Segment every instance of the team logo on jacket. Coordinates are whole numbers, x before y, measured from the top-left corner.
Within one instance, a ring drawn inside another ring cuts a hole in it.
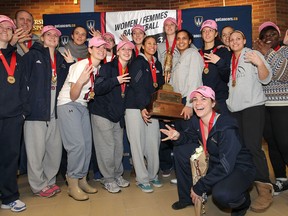
[[[61,43],[64,47],[68,42],[69,40],[69,36],[65,35],[61,36]]]
[[[203,16],[194,16],[194,22],[197,27],[200,27],[202,25],[203,21]]]
[[[87,28],[90,29],[95,27],[95,20],[87,20],[86,23]]]

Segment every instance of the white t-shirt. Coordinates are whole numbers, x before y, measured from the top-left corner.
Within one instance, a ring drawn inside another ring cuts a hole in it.
[[[70,66],[68,75],[58,97],[57,106],[61,105],[66,104],[72,101],[70,97],[71,82],[72,83],[76,83],[83,71],[85,67],[89,62],[88,59],[84,59]],[[83,87],[78,98],[75,102],[81,103],[83,106],[87,106],[87,102],[91,99],[89,94],[91,87],[95,87],[93,82],[92,84],[90,79]],[[94,78],[97,73],[98,69],[96,67],[93,72],[93,73]]]

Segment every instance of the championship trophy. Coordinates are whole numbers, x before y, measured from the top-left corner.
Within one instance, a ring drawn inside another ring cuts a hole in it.
[[[171,47],[167,52],[165,57],[164,66],[163,72],[164,72],[165,83],[161,88],[161,89],[152,94],[152,99],[147,109],[150,115],[154,117],[163,119],[167,119],[184,118],[182,117],[184,116],[180,115],[184,107],[182,103],[182,95],[173,91],[173,87],[168,83],[170,78],[170,74],[172,69],[172,59],[173,57],[171,51]]]

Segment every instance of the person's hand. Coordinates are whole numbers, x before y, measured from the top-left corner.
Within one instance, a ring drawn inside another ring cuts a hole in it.
[[[195,204],[198,199],[201,200],[202,203],[202,197],[198,195],[193,191],[193,187],[192,187],[190,192],[190,196],[192,200],[193,203]]]
[[[65,49],[63,54],[61,53],[67,63],[73,63],[74,61],[74,59],[69,49],[67,50]]]
[[[100,31],[99,30],[95,30],[93,27],[89,29],[89,34],[93,37],[102,37],[102,35]]]
[[[180,133],[178,131],[166,124],[165,127],[168,129],[160,129],[160,133],[161,132],[167,136],[167,137],[162,139],[161,141],[174,140],[178,140],[180,136]]]
[[[181,114],[184,118],[184,120],[189,120],[191,117],[193,113],[192,108],[191,107],[185,106],[182,110]]]
[[[117,77],[119,84],[130,82],[131,76],[130,78],[129,73],[125,73],[125,74],[118,76]]]
[[[244,57],[245,62],[251,62],[253,64],[258,67],[259,65],[263,64],[263,61],[262,60],[255,51],[250,51],[246,53]]]
[[[10,43],[13,47],[17,42],[23,43],[25,41],[31,40],[31,34],[29,34],[29,31],[26,31],[22,28],[17,28],[14,32],[12,38],[10,42]]]
[[[288,45],[288,30],[287,28],[285,35],[284,36],[283,43],[286,45]]]
[[[258,38],[258,39],[254,41],[253,45],[253,49],[258,51],[262,54],[264,55],[268,53],[268,52],[271,48],[271,44],[267,44],[263,42],[263,41]]]
[[[148,109],[143,109],[142,111],[141,109],[141,114],[142,118],[146,125],[148,125],[148,123],[151,123],[151,119],[150,121],[151,116],[150,116],[148,111],[146,110]]]
[[[81,74],[77,81],[78,82],[83,86],[84,85],[90,80],[91,73],[93,73],[94,67],[93,65],[88,66],[90,65],[88,64],[87,64]]]
[[[219,56],[215,54],[211,51],[210,53],[204,53],[205,62],[210,63],[216,64],[220,59],[220,58]]]
[[[128,37],[124,34],[121,34],[120,37],[121,40],[124,41],[128,42],[129,41]]]

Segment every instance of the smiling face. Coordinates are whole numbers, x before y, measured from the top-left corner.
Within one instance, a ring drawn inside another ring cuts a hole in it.
[[[213,110],[213,108],[215,105],[215,101],[214,101],[210,98],[205,97],[201,94],[197,92],[193,98],[191,99],[194,110],[198,117],[202,118],[202,119],[208,116],[210,116]]]
[[[149,59],[156,53],[157,48],[157,44],[156,39],[150,36],[148,36],[143,42],[143,43],[142,47],[144,51],[144,55]]]
[[[175,25],[172,21],[168,20],[167,20],[164,25],[164,31],[166,34],[167,35],[174,35],[177,30],[177,25]]]
[[[139,29],[134,29],[132,33],[132,38],[136,45],[138,45],[142,44],[143,40],[145,37],[145,36],[144,32]]]
[[[238,53],[241,52],[241,51],[244,47],[246,43],[246,40],[240,32],[233,32],[230,36],[230,42],[229,44],[231,49],[234,53]]]
[[[192,41],[191,40],[186,32],[182,31],[180,32],[178,32],[176,36],[176,46],[180,53],[182,54],[185,50],[189,48]]]
[[[106,57],[107,53],[106,46],[104,45],[102,45],[98,47],[93,46],[88,48],[88,52],[89,52],[92,60],[93,62],[93,59],[100,61],[104,59]]]
[[[226,28],[225,26],[222,30],[221,35],[221,40],[224,44],[225,46],[229,46],[230,42],[230,36],[231,34],[234,30],[232,27],[228,26]]]
[[[6,21],[4,21],[0,23],[0,41],[6,43],[7,43],[11,40],[13,33],[13,27],[10,22]]]
[[[41,40],[43,41],[44,45],[44,47],[56,48],[58,45],[59,41],[59,37],[57,31],[53,30],[50,30],[46,32],[41,36]]]
[[[85,42],[87,38],[87,34],[86,30],[82,27],[76,27],[73,32],[71,36],[73,40],[73,42],[77,45],[83,45]]]
[[[127,44],[126,44],[120,48],[117,52],[117,56],[118,56],[121,63],[123,62],[121,61],[127,62],[131,59],[132,55],[132,48]]]
[[[261,34],[261,38],[260,38],[264,43],[268,44],[273,48],[277,47],[279,43],[280,36],[278,31],[276,29],[272,28],[270,28],[270,29]]]
[[[17,13],[17,16],[15,20],[14,20],[17,27],[18,28],[22,28],[26,31],[28,30],[30,33],[32,30],[32,29],[34,22],[33,17],[28,12],[24,11],[21,11]]]

